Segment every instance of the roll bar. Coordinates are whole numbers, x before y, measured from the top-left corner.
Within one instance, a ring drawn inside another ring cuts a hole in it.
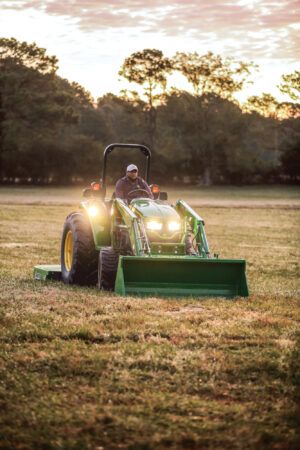
[[[146,171],[145,178],[148,184],[149,183],[150,163],[151,156],[151,152],[149,148],[144,145],[140,144],[130,144],[118,143],[114,143],[107,146],[104,151],[103,158],[103,162],[102,177],[100,181],[103,187],[105,188],[106,186],[106,175],[107,159],[109,154],[116,148],[128,148],[139,149],[146,157]]]

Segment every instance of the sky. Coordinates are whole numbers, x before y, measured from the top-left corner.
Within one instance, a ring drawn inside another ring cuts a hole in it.
[[[125,58],[134,52],[149,48],[161,49],[166,56],[171,57],[178,51],[205,54],[207,51],[245,61],[254,61],[261,68],[253,77],[253,84],[238,95],[239,100],[244,101],[249,95],[259,95],[263,92],[270,93],[281,100],[287,100],[277,89],[282,74],[300,70],[300,0],[119,0],[0,0],[0,37],[14,37],[20,41],[35,42],[39,46],[47,49],[48,54],[57,56],[59,60],[58,75],[81,84],[96,98],[108,92],[118,93],[125,88],[134,89],[135,86],[124,83],[117,74]],[[190,89],[182,76],[170,79],[170,84],[185,89]]]

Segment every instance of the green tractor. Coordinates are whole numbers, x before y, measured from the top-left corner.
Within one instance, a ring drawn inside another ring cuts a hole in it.
[[[152,185],[153,200],[146,191],[140,189],[130,192],[128,202],[118,198],[106,199],[106,176],[108,155],[115,149],[137,149],[146,156],[146,172],[145,179],[149,183],[149,175],[151,152],[146,146],[137,144],[111,144],[104,150],[103,171],[100,183],[92,183],[90,188],[84,190],[80,210],[69,214],[65,220],[61,244],[61,266],[35,266],[34,271],[34,279],[61,279],[66,284],[97,285],[100,289],[114,291],[119,295],[196,297],[209,296],[233,297],[238,296],[248,296],[248,291],[244,260],[220,259],[210,253],[203,220],[184,200],[178,200],[173,206],[167,202],[167,192],[160,192],[157,185]]]

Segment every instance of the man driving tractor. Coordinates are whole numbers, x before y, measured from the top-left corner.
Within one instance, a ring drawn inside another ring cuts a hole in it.
[[[219,259],[210,253],[202,217],[184,201],[180,199],[174,204],[167,203],[167,193],[160,191],[158,186],[153,185],[154,200],[148,186],[151,152],[149,148],[142,144],[134,144],[112,143],[104,149],[101,183],[93,183],[83,191],[83,198],[78,209],[67,215],[64,225],[61,243],[61,265],[35,265],[34,274],[35,280],[62,279],[66,284],[91,285],[97,284],[100,289],[113,290],[119,295],[182,296],[219,296],[223,297],[248,296],[248,291],[244,260]],[[145,180],[138,178],[138,168],[131,164],[127,167],[126,177],[118,181],[115,198],[106,198],[107,157],[115,148],[124,150],[129,148],[138,150],[146,157]]]
[[[120,198],[124,200],[128,201],[128,193],[135,191],[145,191],[148,193],[147,197],[153,199],[153,195],[150,188],[146,182],[142,178],[138,176],[138,170],[137,165],[131,164],[127,166],[126,172],[126,176],[118,180],[116,184],[115,195],[116,198]]]
[[[154,198],[150,188],[144,179],[138,176],[138,170],[137,165],[131,164],[127,166],[126,172],[126,176],[118,180],[116,184],[115,197],[126,201],[131,200],[136,196],[146,196],[152,199]],[[191,233],[187,233],[185,242],[186,254],[193,255],[198,255],[194,248],[193,243],[192,237]],[[128,233],[126,233],[126,239],[129,239]]]

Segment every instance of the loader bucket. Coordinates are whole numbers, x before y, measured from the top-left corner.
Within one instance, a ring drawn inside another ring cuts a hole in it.
[[[245,271],[245,260],[207,259],[187,256],[165,257],[160,255],[158,256],[141,257],[129,256],[120,256],[115,285],[115,292],[121,295],[157,296],[182,297],[191,296],[195,297],[216,296],[222,297],[249,296]]]

